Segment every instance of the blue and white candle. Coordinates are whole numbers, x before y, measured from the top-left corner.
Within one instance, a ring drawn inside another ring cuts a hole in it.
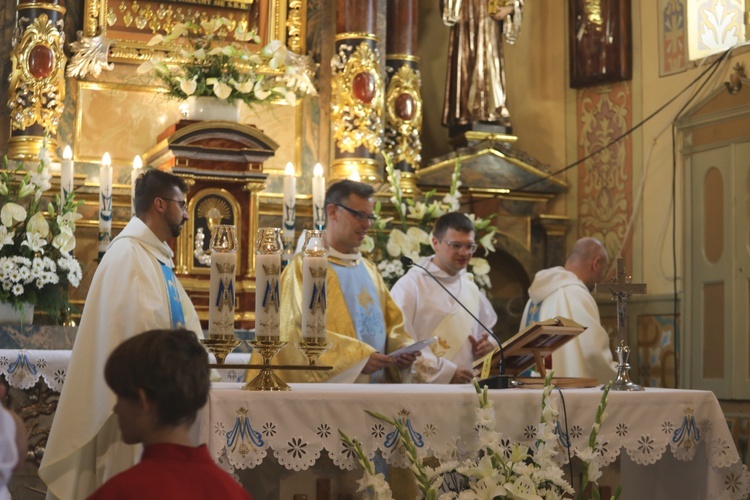
[[[98,254],[100,260],[106,251],[111,240],[112,220],[112,174],[111,159],[109,153],[105,152],[100,169],[99,208],[99,225]]]

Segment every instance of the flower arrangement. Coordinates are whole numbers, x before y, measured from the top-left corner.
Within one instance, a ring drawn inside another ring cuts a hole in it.
[[[450,461],[433,468],[426,466],[420,457],[407,429],[399,419],[392,419],[374,412],[367,412],[372,416],[393,426],[397,431],[423,497],[428,500],[519,499],[549,500],[571,497],[575,492],[555,458],[558,453],[556,432],[558,409],[549,397],[553,389],[551,372],[547,375],[542,393],[541,415],[534,445],[530,447],[510,442],[495,430],[495,414],[492,401],[488,399],[487,388],[480,388],[475,378],[474,383],[480,404],[476,411],[476,428],[483,447],[476,459]],[[601,474],[598,463],[599,457],[596,447],[597,435],[605,416],[604,412],[610,384],[604,388],[586,450],[574,450],[583,463],[583,480],[575,499],[582,499],[588,485],[597,481]],[[358,490],[370,498],[387,500],[393,497],[383,474],[378,474],[360,444],[339,430],[343,442],[353,449],[364,471]],[[599,499],[598,488],[591,488],[592,499]],[[617,499],[622,491],[619,486],[612,498]]]
[[[398,258],[403,254],[416,262],[420,256],[428,256],[434,254],[431,242],[431,230],[435,220],[446,213],[460,209],[460,176],[461,164],[457,161],[455,167],[449,192],[440,200],[435,200],[435,190],[426,193],[423,200],[404,199],[400,185],[401,177],[400,170],[395,169],[389,157],[385,155],[387,178],[391,195],[390,200],[394,207],[398,218],[397,228],[388,229],[394,217],[381,217],[382,207],[380,202],[376,203],[375,214],[378,218],[373,226],[375,238],[367,236],[360,250],[375,261],[389,289],[406,271]],[[491,218],[482,219],[469,212],[468,215],[474,225],[479,245],[484,249],[485,255],[494,251],[494,237],[498,228],[491,225]],[[473,273],[475,283],[485,295],[492,287],[489,275],[490,266],[487,260],[481,257],[473,257],[469,262],[468,271]]]
[[[188,22],[176,24],[168,35],[156,34],[147,44],[151,46],[163,45],[180,47],[172,56],[161,55],[142,63],[136,71],[140,74],[154,73],[167,89],[167,95],[183,101],[190,96],[213,96],[228,102],[242,101],[249,105],[270,100],[271,97],[282,98],[293,105],[298,96],[317,93],[311,79],[312,71],[309,58],[290,52],[280,40],[273,40],[259,51],[250,51],[247,41],[258,43],[260,39],[255,31],[248,30],[246,21],[230,20],[222,17],[210,19],[199,24]],[[229,40],[230,34],[234,41]]]
[[[77,202],[72,194],[62,203],[58,194],[53,202],[46,203],[46,214],[42,206],[42,194],[51,188],[49,166],[50,162],[46,141],[40,152],[38,165],[27,170],[23,162],[18,162],[12,170],[4,158],[4,169],[0,174],[0,282],[0,302],[8,303],[20,312],[25,304],[32,304],[58,322],[62,311],[68,307],[68,286],[78,287],[82,276],[80,264],[72,254],[76,241],[74,234],[76,221],[82,217],[76,210],[83,202]]]

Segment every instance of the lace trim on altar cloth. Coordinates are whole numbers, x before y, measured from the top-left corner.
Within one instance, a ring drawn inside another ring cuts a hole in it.
[[[406,467],[410,464],[398,440],[395,428],[370,416],[358,414],[362,401],[345,411],[334,411],[314,399],[309,401],[304,415],[289,415],[290,419],[269,417],[263,404],[211,407],[212,426],[209,447],[213,456],[227,461],[234,468],[255,468],[271,455],[287,469],[296,471],[308,469],[325,453],[341,470],[352,470],[359,467],[354,452],[339,439],[339,429],[356,438],[372,459],[378,451],[391,466]],[[596,447],[599,452],[601,466],[612,465],[623,449],[634,463],[645,466],[654,464],[670,452],[678,461],[690,461],[703,456],[707,462],[706,477],[714,485],[722,484],[721,493],[712,487],[712,497],[742,499],[750,495],[750,473],[741,462],[726,426],[722,414],[708,416],[704,407],[697,411],[690,405],[675,404],[657,420],[640,418],[627,410],[610,413],[601,429]],[[421,457],[434,456],[442,461],[472,457],[480,445],[470,425],[462,425],[460,429],[445,419],[451,411],[436,412],[423,407],[419,412],[404,410],[398,417],[405,426]],[[594,414],[586,412],[586,420],[569,419],[569,429],[558,426],[558,459],[560,463],[568,463],[566,446],[572,452],[587,445]],[[504,434],[501,442],[510,450],[512,443],[519,442],[528,446],[533,445],[538,424],[505,421],[500,429]],[[374,402],[371,409],[383,413]],[[302,413],[290,407],[289,413]],[[470,424],[473,415],[463,421]]]

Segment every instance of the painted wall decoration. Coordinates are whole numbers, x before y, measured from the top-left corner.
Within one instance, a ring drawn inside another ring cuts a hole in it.
[[[688,45],[686,23],[687,10],[684,0],[659,0],[657,7],[659,21],[658,25],[659,29],[658,37],[659,53],[659,76],[665,76],[686,71],[688,61],[687,50]]]

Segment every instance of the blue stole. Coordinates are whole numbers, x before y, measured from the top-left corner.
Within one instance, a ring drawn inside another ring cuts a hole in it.
[[[176,285],[176,277],[172,269],[164,263],[159,262],[163,274],[165,279],[169,306],[170,320],[171,328],[176,329],[182,329],[186,328],[185,318],[180,298],[180,295]]]
[[[526,322],[525,327],[527,327],[533,322],[538,322],[539,320],[541,306],[543,301],[535,304],[533,301],[530,301],[528,313]]]
[[[366,343],[379,352],[384,353],[386,346],[386,336],[384,320],[377,292],[375,287],[364,263],[360,260],[355,267],[342,266],[329,261],[331,267],[337,275],[345,302],[359,340]]]

